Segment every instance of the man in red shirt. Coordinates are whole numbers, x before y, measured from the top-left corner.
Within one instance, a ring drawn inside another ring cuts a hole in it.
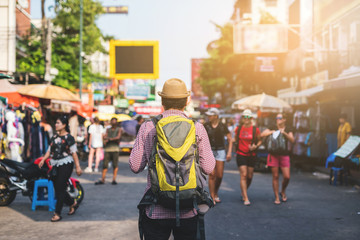
[[[235,133],[235,137],[237,144],[236,148],[237,158],[237,163],[239,170],[241,179],[240,180],[240,184],[242,195],[244,201],[244,205],[250,206],[250,202],[247,194],[247,190],[251,183],[253,176],[254,169],[256,157],[256,153],[255,150],[261,145],[261,141],[260,132],[258,128],[252,124],[252,113],[248,108],[243,112],[240,126],[236,128]]]

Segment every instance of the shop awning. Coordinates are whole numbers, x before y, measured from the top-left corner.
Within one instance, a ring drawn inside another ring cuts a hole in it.
[[[345,88],[360,87],[360,72],[357,72],[357,73],[346,75],[344,75],[334,79],[332,79],[324,83],[324,89],[327,90],[343,88]]]
[[[39,107],[39,99],[35,97],[26,96],[22,95],[17,92],[2,92],[4,93],[0,93],[0,96],[8,99],[8,104],[11,104],[17,107],[23,104],[23,103],[28,104],[34,107]]]
[[[320,85],[315,87],[307,89],[297,92],[289,92],[279,95],[278,93],[278,97],[282,99],[288,103],[292,105],[299,105],[308,104],[308,100],[307,98],[312,96],[315,94],[320,92],[324,90],[324,86],[322,85]]]
[[[94,111],[94,108],[88,104],[84,104],[80,102],[71,102],[73,106],[75,106],[77,114],[85,118],[91,118]]]

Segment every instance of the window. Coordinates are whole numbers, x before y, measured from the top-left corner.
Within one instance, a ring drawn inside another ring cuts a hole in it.
[[[277,5],[277,0],[265,0],[265,3],[266,7],[276,7]]]

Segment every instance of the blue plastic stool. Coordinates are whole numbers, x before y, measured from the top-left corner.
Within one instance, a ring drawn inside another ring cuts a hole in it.
[[[340,168],[332,167],[330,171],[330,184],[334,184],[332,185],[336,186],[337,182],[338,175],[340,175],[340,183],[342,186],[343,180],[344,177],[345,179],[345,185],[347,185],[347,177],[345,173],[344,175],[344,168]]]
[[[52,181],[45,179],[35,180],[33,195],[32,204],[32,210],[34,211],[36,210],[36,206],[49,206],[49,211],[54,211],[55,209],[55,205],[56,201],[55,198],[54,189]],[[44,191],[46,187],[48,192],[48,196],[46,199],[44,196]]]

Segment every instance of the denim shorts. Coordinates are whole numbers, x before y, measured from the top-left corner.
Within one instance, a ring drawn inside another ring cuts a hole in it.
[[[212,150],[215,160],[220,161],[226,161],[226,151],[224,150]]]

